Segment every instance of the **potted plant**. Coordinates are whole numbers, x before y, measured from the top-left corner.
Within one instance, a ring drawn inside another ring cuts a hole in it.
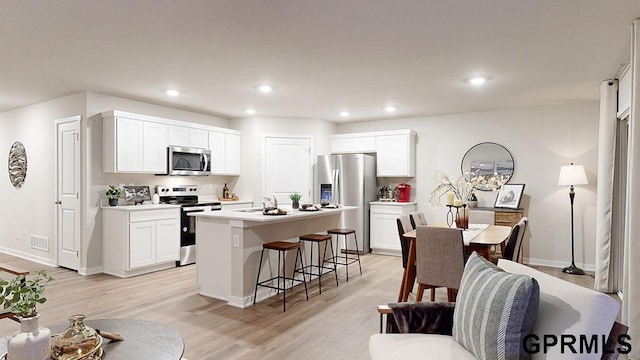
[[[109,201],[109,205],[112,206],[116,206],[118,202],[118,199],[121,195],[121,189],[116,185],[109,185],[109,188],[107,189],[105,194]]]
[[[34,278],[29,279],[24,275],[19,275],[10,281],[0,280],[0,303],[5,309],[9,309],[21,322],[21,331],[15,334],[7,343],[7,360],[39,360],[48,355],[51,347],[51,333],[49,329],[38,327],[39,314],[37,310],[37,304],[44,304],[47,299],[42,296],[47,283],[54,279],[44,270],[39,270]]]
[[[292,208],[294,209],[298,209],[299,207],[299,202],[301,198],[301,195],[298,193],[293,193],[289,195],[289,197],[292,201]]]

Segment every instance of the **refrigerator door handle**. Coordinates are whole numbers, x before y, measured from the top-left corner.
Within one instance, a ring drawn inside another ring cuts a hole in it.
[[[334,204],[335,203],[341,203],[341,194],[342,196],[340,189],[340,173],[339,169],[336,169],[335,172],[334,182],[333,187],[333,191],[335,195],[336,196],[332,198]]]

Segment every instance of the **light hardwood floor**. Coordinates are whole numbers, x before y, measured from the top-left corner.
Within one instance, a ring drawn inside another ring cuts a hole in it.
[[[64,323],[71,314],[84,313],[88,319],[109,318],[131,318],[149,320],[170,326],[181,333],[185,341],[185,358],[192,360],[227,359],[368,359],[368,337],[378,332],[379,320],[376,311],[376,305],[392,302],[397,298],[402,270],[400,257],[375,255],[371,254],[362,257],[363,275],[359,275],[356,264],[351,265],[349,281],[345,281],[344,269],[339,269],[339,286],[336,286],[333,274],[323,277],[323,294],[318,295],[317,280],[309,283],[309,302],[305,301],[303,287],[298,285],[291,296],[287,295],[287,311],[283,314],[281,296],[273,297],[246,309],[231,308],[225,302],[201,296],[197,292],[195,265],[167,270],[128,279],[122,279],[107,275],[80,276],[76,272],[61,268],[52,268],[0,253],[0,261],[30,270],[47,269],[56,279],[47,286],[45,295],[49,301],[39,307],[41,327]],[[0,336],[7,336],[20,329],[18,324],[5,318],[0,323]],[[593,287],[593,278],[589,276],[578,277],[574,276],[567,279],[588,287]],[[438,288],[436,300],[446,300],[446,292]],[[545,269],[551,273],[565,275],[554,269]],[[8,274],[0,274],[6,280]]]

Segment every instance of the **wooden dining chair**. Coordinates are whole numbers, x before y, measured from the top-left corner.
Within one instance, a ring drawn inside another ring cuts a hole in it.
[[[397,218],[396,220],[399,237],[401,247],[402,257],[402,262],[403,268],[406,268],[408,259],[409,245],[408,240],[402,235],[414,229],[411,227],[410,216],[404,215]]]
[[[516,262],[519,262],[520,254],[525,231],[528,221],[528,217],[522,217],[519,222],[514,225],[510,234],[508,240],[506,244],[504,253],[502,258]]]
[[[421,225],[425,226],[428,225],[426,218],[422,212],[413,212],[409,214],[410,221],[411,223],[412,229],[416,229],[416,227]]]
[[[463,235],[461,229],[453,228],[418,226],[416,229],[416,266],[417,282],[419,286],[416,297],[416,301],[422,301],[423,291],[429,288],[443,287],[447,288],[448,301],[455,301],[455,296],[459,288],[465,264]]]
[[[484,224],[495,225],[495,212],[490,210],[483,210],[469,209],[469,224]]]

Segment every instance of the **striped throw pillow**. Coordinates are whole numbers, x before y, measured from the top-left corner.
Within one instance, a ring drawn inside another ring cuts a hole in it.
[[[525,352],[522,343],[524,337],[530,333],[536,318],[539,301],[539,287],[537,282],[534,278],[524,275],[508,273],[499,268],[474,252],[470,257],[465,266],[454,312],[453,327],[453,337],[461,345],[471,352],[479,359],[529,359],[529,354]]]

